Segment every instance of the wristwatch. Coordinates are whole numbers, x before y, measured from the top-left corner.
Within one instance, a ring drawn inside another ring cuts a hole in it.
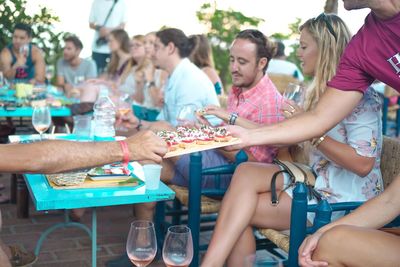
[[[229,117],[228,123],[231,125],[234,125],[238,116],[238,113],[234,112],[232,112]]]
[[[155,86],[155,81],[147,81],[145,84],[146,88],[149,88]]]
[[[142,126],[142,121],[139,117],[139,121],[137,127],[136,125],[136,130],[139,131],[140,131],[140,130],[143,125]]]

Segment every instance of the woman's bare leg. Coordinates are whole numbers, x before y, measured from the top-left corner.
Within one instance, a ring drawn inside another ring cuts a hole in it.
[[[290,224],[291,198],[284,192],[280,197],[279,205],[273,207],[270,203],[271,199],[271,195],[268,191],[268,193],[259,194],[257,206],[255,213],[250,223],[235,244],[227,260],[227,267],[243,266],[246,258],[255,254],[256,250],[255,238],[253,232],[252,226],[260,228],[270,228],[280,230],[290,229]]]
[[[342,225],[344,226],[337,226],[329,230],[322,236],[314,253],[312,258],[318,260],[327,261],[330,266],[357,266],[368,267],[381,266],[379,267],[399,266],[400,262],[400,237],[393,234],[386,233],[382,231],[352,226]]]
[[[248,226],[253,222],[252,218],[255,218],[254,222],[262,221],[255,216],[258,207],[267,212],[271,212],[265,220],[267,221],[269,216],[272,218],[277,215],[282,215],[284,219],[287,213],[283,211],[285,205],[280,205],[272,207],[267,199],[267,195],[259,202],[259,194],[265,193],[270,191],[270,182],[272,175],[280,169],[275,165],[271,165],[251,162],[242,164],[237,168],[234,175],[230,186],[224,197],[219,215],[213,235],[207,252],[203,262],[202,266],[222,266],[237,242]],[[275,187],[283,188],[283,176],[279,175]],[[246,235],[242,240],[247,240]]]

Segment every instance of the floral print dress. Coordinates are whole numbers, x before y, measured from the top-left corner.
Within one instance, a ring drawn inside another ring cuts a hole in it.
[[[373,168],[367,176],[361,177],[354,173],[338,165],[325,156],[323,153],[316,149],[311,152],[310,164],[317,175],[315,189],[325,198],[331,203],[351,201],[364,201],[376,196],[383,191],[383,182],[380,169],[380,158],[382,146],[381,109],[382,105],[382,101],[379,95],[371,88],[369,88],[353,112],[327,133],[330,138],[353,147],[357,154],[366,157],[375,157],[375,163]],[[339,212],[335,212],[332,219],[336,219],[344,213]],[[286,191],[292,197],[292,187]],[[308,203],[316,203],[315,198]]]

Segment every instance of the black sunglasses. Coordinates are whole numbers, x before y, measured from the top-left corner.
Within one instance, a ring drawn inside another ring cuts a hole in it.
[[[328,18],[325,13],[321,13],[320,15],[313,19],[315,20],[313,21],[317,21],[321,19],[325,22],[326,25],[328,30],[332,35],[335,39],[336,43],[337,41],[337,36],[332,26],[332,25],[328,19]]]

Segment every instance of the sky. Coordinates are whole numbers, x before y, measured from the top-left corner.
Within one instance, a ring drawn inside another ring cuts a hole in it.
[[[155,31],[164,25],[181,29],[188,35],[192,34],[205,33],[206,28],[197,21],[196,13],[202,4],[211,1],[203,0],[125,0],[128,7],[128,20],[126,28],[130,36],[138,34],[145,34],[151,31]],[[264,19],[264,23],[260,24],[258,29],[268,36],[276,32],[289,33],[288,25],[294,22],[297,17],[304,21],[321,13],[325,4],[325,0],[306,0],[302,1],[296,0],[215,0],[219,9],[231,9],[242,12],[245,16],[252,16]],[[45,6],[51,9],[55,15],[60,17],[61,22],[54,25],[56,30],[68,31],[74,33],[80,37],[84,45],[82,53],[82,57],[88,57],[91,53],[91,45],[93,32],[89,27],[88,19],[92,0],[28,0],[27,13],[36,12],[40,6]],[[339,0],[339,16],[343,18],[353,33],[357,32],[369,11],[368,9],[352,11],[348,11],[344,10],[342,1]]]

